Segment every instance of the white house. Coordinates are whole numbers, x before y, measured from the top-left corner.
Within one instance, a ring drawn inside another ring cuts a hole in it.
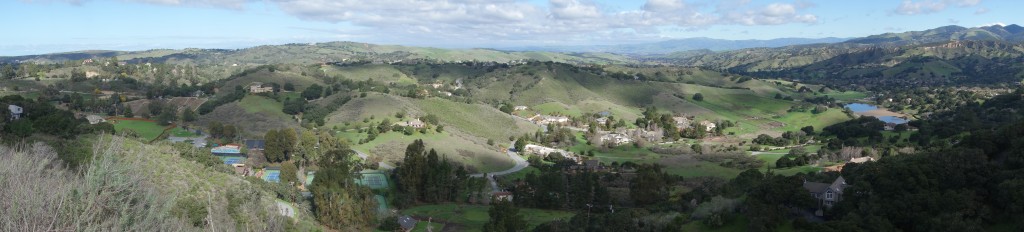
[[[690,127],[690,122],[689,118],[685,117],[673,117],[673,119],[675,123],[677,129],[685,129]]]
[[[9,107],[8,108],[11,114],[11,120],[15,120],[20,119],[23,113],[23,108],[19,106],[13,105],[9,105]]]
[[[517,111],[526,110],[529,108],[526,106],[514,106],[514,110]]]
[[[704,120],[699,123],[699,124],[704,127],[705,127],[705,130],[709,132],[715,129],[716,128],[716,124],[712,122],[705,120]]]
[[[542,157],[546,157],[552,153],[560,153],[564,158],[572,160],[578,163],[582,160],[577,156],[575,154],[568,151],[542,146],[531,144],[527,144],[524,148],[525,153],[530,154],[534,154]]]
[[[600,141],[603,143],[611,143],[615,145],[618,145],[627,144],[633,141],[630,139],[628,135],[616,133],[610,133],[600,137]]]
[[[102,117],[97,115],[87,115],[86,118],[89,122],[92,125],[100,123],[107,121]]]
[[[533,117],[529,118],[530,121],[532,121],[537,124],[541,125],[545,125],[554,123],[561,124],[567,123],[569,122],[569,118],[565,116],[556,116],[542,115],[538,114]]]

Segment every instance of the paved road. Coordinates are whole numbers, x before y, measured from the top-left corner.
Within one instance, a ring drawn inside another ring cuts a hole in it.
[[[522,158],[519,154],[510,150],[506,154],[516,163],[513,167],[509,169],[501,171],[489,173],[486,177],[490,183],[492,188],[492,192],[500,192],[501,190],[498,186],[493,176],[500,176],[509,174],[517,172],[529,166],[529,164],[526,159]],[[471,176],[476,177],[483,177],[484,173],[479,173],[475,174],[471,174]],[[509,147],[514,147],[514,140]]]

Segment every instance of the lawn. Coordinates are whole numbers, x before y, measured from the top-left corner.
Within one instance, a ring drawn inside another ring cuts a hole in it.
[[[240,100],[239,106],[243,108],[247,113],[258,113],[262,112],[271,113],[281,113],[282,111],[283,104],[279,102],[269,98],[255,95],[249,95]]]
[[[402,210],[402,214],[420,217],[433,217],[434,221],[441,222],[447,224],[453,224],[463,231],[481,231],[484,225],[489,219],[488,210],[491,206],[477,205],[468,205],[443,204],[439,205],[425,205]],[[520,213],[528,224],[528,228],[533,228],[540,224],[551,221],[562,219],[569,220],[574,214],[570,212],[554,210],[546,210],[526,208],[519,208]]]
[[[119,133],[125,130],[131,130],[138,134],[142,138],[146,139],[148,141],[155,139],[163,133],[165,127],[158,125],[154,122],[143,121],[129,120],[115,120],[114,125],[115,131]]]
[[[195,132],[187,131],[185,130],[180,127],[174,127],[176,128],[172,128],[169,132],[170,136],[181,137],[198,137],[200,136],[194,133]]]

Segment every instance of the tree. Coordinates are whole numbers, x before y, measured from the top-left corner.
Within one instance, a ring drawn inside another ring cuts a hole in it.
[[[129,118],[135,117],[132,111],[131,107],[126,107],[125,106],[124,117]]]
[[[670,176],[662,170],[660,165],[654,164],[643,164],[638,167],[636,176],[630,184],[630,196],[637,205],[646,205],[661,202],[668,199],[669,193],[669,186]]]
[[[321,169],[317,172],[317,176],[311,185],[312,203],[312,210],[321,224],[336,230],[347,231],[366,231],[376,218],[376,214],[365,212],[374,212],[377,204],[373,194],[367,187],[355,184],[353,180],[358,177],[352,173],[358,173],[358,169],[353,166],[351,157],[353,152],[346,146],[342,145],[339,149],[329,151],[325,153],[320,162]]]
[[[156,121],[158,125],[165,126],[170,124],[174,122],[177,118],[177,113],[176,111],[173,107],[169,106],[165,109],[161,110],[161,113],[157,116]]]
[[[317,99],[321,97],[323,92],[323,87],[317,84],[312,84],[312,85],[306,88],[301,94],[305,99],[310,100]]]
[[[516,152],[523,153],[526,145],[526,141],[525,137],[522,137],[515,141],[514,146]]]
[[[489,221],[484,225],[483,232],[512,232],[525,231],[527,227],[527,224],[522,215],[519,214],[519,209],[510,202],[503,199],[495,202],[488,211]]]
[[[292,83],[288,82],[286,82],[283,87],[284,90],[287,91],[294,91],[295,89],[294,85]]]
[[[814,109],[812,111],[813,114],[818,114],[826,112],[829,109],[825,106],[819,105],[816,105]]]
[[[280,173],[281,171],[280,175],[282,183],[298,183],[297,174],[297,170],[298,172],[296,165],[292,162],[284,162],[281,166]]]
[[[694,99],[692,100],[698,101],[702,101],[704,100],[704,96],[700,93],[695,93],[692,98]]]
[[[33,124],[29,119],[25,119],[23,120],[17,120],[6,124],[4,128],[6,132],[11,134],[18,138],[26,138],[34,132]]]
[[[192,122],[196,120],[198,116],[197,115],[191,108],[187,107],[186,107],[182,110],[181,115],[181,120],[185,122]]]
[[[284,149],[280,143],[280,141],[277,130],[268,130],[264,136],[265,143],[265,147],[263,152],[268,162],[278,162],[283,159]]]

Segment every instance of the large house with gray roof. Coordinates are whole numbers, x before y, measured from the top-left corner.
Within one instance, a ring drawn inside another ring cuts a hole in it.
[[[836,180],[831,183],[811,182],[804,181],[803,186],[816,200],[819,208],[830,208],[843,199],[842,196],[845,188],[849,186],[846,182],[844,178],[840,176]]]

